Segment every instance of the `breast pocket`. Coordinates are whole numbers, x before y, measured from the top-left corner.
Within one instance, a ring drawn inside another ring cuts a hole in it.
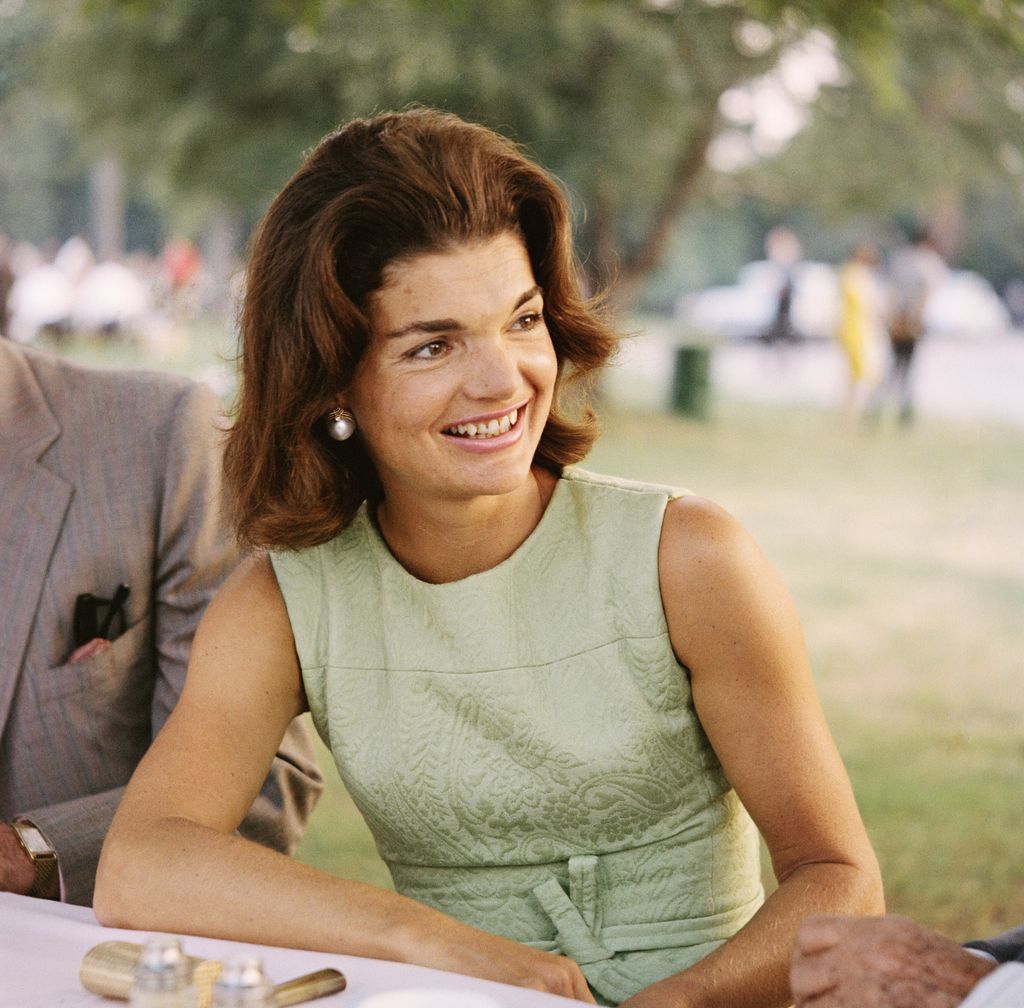
[[[24,766],[20,769],[54,789],[49,800],[60,800],[65,790],[71,795],[88,793],[124,783],[150,742],[150,708],[155,676],[151,634],[152,620],[147,618],[129,628],[101,655],[49,668],[26,668],[19,682],[16,705],[8,722],[4,757]]]
[[[119,692],[119,680],[134,669],[139,659],[149,654],[148,637],[151,621],[147,616],[129,628],[115,640],[102,653],[73,662],[69,662],[41,671],[34,678],[35,692],[40,700],[60,699],[75,694],[91,695],[95,692],[108,693],[113,687],[115,694]]]
[[[33,678],[36,696],[45,720],[58,717],[54,707],[63,709],[59,717],[75,729],[75,733],[91,737],[94,746],[112,755],[127,748],[134,752],[148,741],[150,733],[150,709],[155,680],[154,660],[151,636],[152,621],[148,616],[132,626],[100,654],[46,670]]]

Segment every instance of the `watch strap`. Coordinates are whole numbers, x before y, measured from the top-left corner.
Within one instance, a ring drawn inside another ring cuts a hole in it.
[[[42,837],[42,834],[34,824],[27,820],[21,819],[11,823],[20,844],[33,863],[35,875],[34,883],[28,894],[33,897],[54,898],[57,888],[54,884],[58,875],[58,859],[56,851],[48,844],[48,850],[41,852],[32,850],[23,837],[22,832],[23,827],[31,828]]]

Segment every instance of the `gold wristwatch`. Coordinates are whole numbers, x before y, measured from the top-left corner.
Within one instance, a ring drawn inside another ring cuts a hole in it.
[[[54,898],[54,885],[58,871],[58,860],[56,852],[36,826],[27,820],[19,820],[11,823],[19,842],[33,863],[35,874],[35,881],[28,895],[33,897]]]

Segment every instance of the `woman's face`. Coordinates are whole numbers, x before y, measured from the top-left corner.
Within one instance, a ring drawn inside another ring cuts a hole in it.
[[[414,498],[451,500],[510,493],[526,481],[550,409],[558,364],[543,314],[543,294],[536,282],[524,244],[516,234],[508,233],[490,240],[400,260],[385,269],[382,286],[370,299],[371,339],[342,403],[354,413],[360,434],[382,483],[386,500],[405,494]]]

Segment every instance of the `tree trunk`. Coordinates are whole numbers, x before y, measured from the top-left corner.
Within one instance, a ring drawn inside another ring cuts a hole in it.
[[[211,213],[203,244],[204,259],[206,270],[203,298],[204,304],[231,324],[235,322],[236,309],[233,279],[240,266],[239,255],[242,236],[242,223],[238,213],[222,204]]]
[[[94,246],[98,261],[123,259],[124,254],[124,228],[125,212],[124,175],[120,161],[114,155],[108,155],[94,163],[90,172],[90,207]]]
[[[711,114],[698,127],[676,161],[667,193],[660,205],[643,241],[623,264],[612,292],[611,301],[614,308],[620,312],[632,307],[636,304],[651,273],[660,263],[680,215],[691,199],[705,168],[707,151],[715,134],[716,114]]]
[[[929,234],[936,247],[947,263],[954,264],[958,261],[962,247],[964,226],[962,193],[956,188],[946,188],[938,194],[932,206],[928,223]]]

